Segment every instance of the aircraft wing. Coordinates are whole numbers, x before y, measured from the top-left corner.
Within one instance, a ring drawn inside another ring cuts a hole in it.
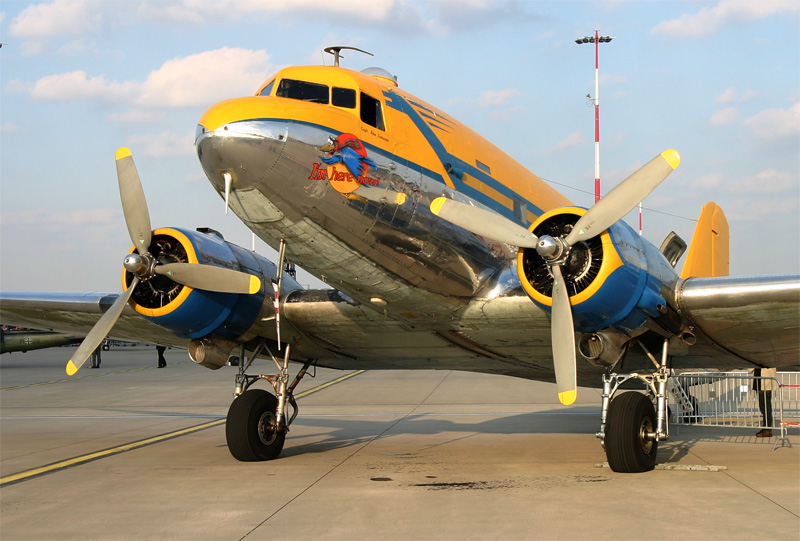
[[[91,293],[3,292],[0,296],[0,319],[3,323],[38,329],[46,329],[83,336],[88,333],[105,311],[109,309],[119,295],[110,293]],[[140,341],[182,347],[186,347],[188,340],[181,338],[141,317],[130,307],[126,306],[120,318],[110,334],[109,338],[127,341]]]
[[[676,299],[681,313],[699,332],[705,343],[710,344],[718,350],[718,354],[730,368],[740,368],[744,359],[756,365],[797,370],[800,338],[800,275],[777,275],[772,276],[744,277],[690,278],[681,282],[676,293]]]
[[[446,325],[428,326],[422,321],[412,323],[388,319],[381,313],[334,292],[324,294],[308,291],[291,295],[284,308],[286,318],[334,354],[325,362],[332,367],[351,368],[360,360],[362,368],[453,369],[502,374],[554,382],[549,318],[524,295],[510,295],[493,298],[475,298]],[[682,317],[689,321],[696,335],[696,343],[691,345],[672,343],[671,348],[673,368],[727,370],[766,366],[797,371],[800,348],[800,275],[747,278],[693,278],[682,281],[675,295]],[[604,369],[579,361],[577,379],[581,385],[597,387]],[[652,364],[638,347],[633,347],[624,363],[625,371],[652,369]]]
[[[305,342],[305,350],[313,350],[320,366],[343,369],[453,369],[499,374],[554,382],[549,318],[523,294],[474,299],[448,322],[395,320],[334,290],[307,290],[291,292],[283,306],[283,315],[295,331],[294,343]],[[682,281],[675,294],[681,315],[693,325],[698,343],[687,347],[674,347],[673,367],[688,369],[709,368],[723,370],[770,366],[797,371],[800,346],[800,275],[744,278],[692,278]],[[0,318],[4,323],[85,335],[116,299],[119,294],[39,293],[3,293],[0,297]],[[127,305],[110,336],[119,340],[155,342],[185,348],[189,342],[139,316]],[[598,386],[603,369],[582,361],[578,363],[578,380],[581,385]],[[650,369],[650,361],[634,347],[625,362],[625,370]]]

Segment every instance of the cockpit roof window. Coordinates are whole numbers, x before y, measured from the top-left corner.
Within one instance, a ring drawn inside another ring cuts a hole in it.
[[[329,104],[329,87],[326,85],[290,79],[281,79],[276,96],[323,104]]]

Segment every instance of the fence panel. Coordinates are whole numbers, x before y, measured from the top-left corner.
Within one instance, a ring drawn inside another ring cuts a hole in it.
[[[677,374],[671,378],[670,395],[672,422],[679,425],[692,425],[781,429],[787,426],[796,426],[800,419],[800,372],[779,372],[776,378],[754,377],[751,371],[731,372],[698,372]],[[755,389],[773,390],[764,393]],[[770,409],[773,418],[769,420]]]

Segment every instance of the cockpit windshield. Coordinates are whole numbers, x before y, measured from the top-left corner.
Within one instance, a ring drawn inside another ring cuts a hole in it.
[[[329,87],[325,85],[289,79],[282,79],[277,90],[276,96],[323,104],[329,104]]]
[[[363,92],[358,93],[352,88],[333,87],[331,93],[331,88],[325,84],[315,83],[293,79],[284,78],[280,80],[275,96],[280,97],[327,105],[331,104],[336,107],[358,110],[361,121],[380,130],[385,131],[381,102]],[[270,95],[274,82],[270,82],[259,94],[263,96]],[[360,95],[360,107],[358,107],[357,99]]]

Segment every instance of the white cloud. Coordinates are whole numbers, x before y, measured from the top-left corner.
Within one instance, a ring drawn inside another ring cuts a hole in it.
[[[4,229],[9,228],[18,231],[38,230],[47,231],[59,230],[68,227],[75,227],[94,224],[101,225],[116,224],[119,218],[116,211],[108,209],[80,210],[68,212],[53,212],[52,209],[39,208],[19,211],[4,212],[0,214],[0,224]]]
[[[660,22],[650,33],[659,34],[696,38],[710,36],[729,23],[755,20],[781,13],[800,12],[800,4],[795,0],[761,0],[757,1],[741,0],[722,0],[712,7],[705,7],[696,13],[692,14],[683,14],[680,18]]]
[[[792,192],[796,196],[800,195],[800,176],[799,172],[779,171],[773,168],[768,168],[754,175],[740,178],[730,183],[725,187],[733,192],[740,193],[770,194],[784,192]]]
[[[9,24],[9,35],[22,39],[22,49],[25,54],[39,54],[45,52],[51,39],[61,37],[81,37],[102,31],[112,24],[108,16],[115,12],[110,8],[116,8],[116,3],[91,2],[87,0],[55,0],[48,3],[41,3],[28,6]],[[72,44],[65,46],[67,52],[83,45]]]
[[[33,85],[24,82],[18,79],[13,79],[6,84],[6,91],[9,93],[28,93],[32,91]]]
[[[555,153],[586,144],[589,142],[583,135],[581,131],[576,131],[571,133],[565,138],[544,151],[546,154]]]
[[[193,107],[207,105],[233,96],[252,95],[272,70],[267,52],[263,50],[255,51],[236,48],[224,48],[168,60],[158,69],[150,73],[145,81],[108,81],[104,75],[92,76],[81,70],[43,77],[31,85],[17,80],[7,83],[8,92],[29,92],[34,99],[52,101],[65,101],[85,99],[134,105],[137,109],[124,113],[117,113],[111,116],[112,120],[124,122],[145,114],[146,110],[161,109],[171,107]]]
[[[478,99],[477,104],[481,107],[499,107],[504,106],[518,97],[521,96],[521,92],[516,89],[503,89],[499,90],[485,90]]]
[[[512,108],[494,110],[488,115],[492,120],[506,122],[512,120],[518,120],[522,114],[528,111],[525,107],[520,105],[521,106],[510,107]]]
[[[765,110],[751,117],[744,120],[744,124],[752,133],[756,138],[766,142],[771,142],[786,138],[800,136],[800,102],[798,102],[786,109],[771,109]]]
[[[0,125],[0,133],[4,133],[8,134],[15,133],[19,133],[24,131],[22,128],[13,122],[8,121]]]
[[[707,122],[708,125],[713,126],[721,126],[730,124],[736,121],[738,117],[738,107],[728,107],[717,111],[711,116]]]
[[[754,91],[749,91],[741,93],[737,93],[733,88],[729,88],[714,99],[716,102],[722,105],[725,105],[733,103],[743,103],[757,97],[757,93]]]
[[[140,109],[132,109],[123,113],[112,113],[107,118],[113,122],[137,124],[143,124],[157,122],[165,119],[166,115],[164,111],[151,111]]]
[[[173,107],[207,105],[233,96],[252,95],[273,69],[269,62],[269,55],[263,50],[256,51],[238,48],[224,48],[173,59],[164,63],[161,68],[150,73],[142,86],[142,91],[135,101],[137,105],[147,107]]]
[[[128,137],[126,144],[131,147],[144,147],[141,152],[142,156],[163,157],[185,156],[194,154],[194,133],[177,134],[168,130],[159,134],[135,135]]]
[[[332,2],[328,0],[218,0],[214,1],[196,0],[183,0],[179,2],[166,3],[160,0],[143,2],[137,6],[136,14],[141,20],[165,21],[183,24],[204,24],[210,21],[231,23],[254,16],[275,14],[332,16],[354,18],[358,21],[386,21],[396,4],[395,0],[351,0],[347,2]]]
[[[138,93],[140,84],[133,82],[123,82],[107,81],[105,76],[90,76],[84,71],[80,70],[66,73],[47,76],[38,80],[31,88],[31,98],[50,101],[68,101],[80,99],[93,99],[110,102],[128,102]]]
[[[729,221],[744,221],[761,220],[780,215],[790,215],[795,219],[798,208],[798,198],[778,198],[755,200],[751,198],[741,198],[726,203],[724,210]]]
[[[699,190],[716,189],[723,183],[724,179],[723,175],[719,173],[713,173],[688,181],[688,184],[692,190]]]
[[[103,13],[97,9],[100,5],[96,2],[91,3],[86,0],[56,0],[49,3],[34,4],[24,9],[11,23],[9,29],[9,35],[25,39],[40,38],[48,38],[60,35],[81,35],[102,27],[104,20]]]

